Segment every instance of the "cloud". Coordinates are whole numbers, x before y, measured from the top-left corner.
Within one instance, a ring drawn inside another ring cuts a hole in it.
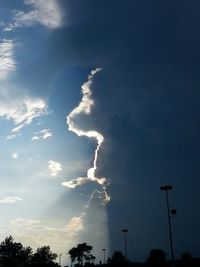
[[[18,153],[14,153],[10,156],[14,159],[18,159],[19,155]]]
[[[16,217],[18,218],[12,220],[11,223],[13,225],[23,227],[31,227],[35,225],[41,223],[37,220],[25,219],[20,217]]]
[[[21,201],[22,199],[18,197],[14,196],[9,196],[1,198],[0,199],[0,204],[13,204],[17,202],[17,201]]]
[[[82,213],[81,212],[80,216],[76,216],[72,217],[65,227],[65,228],[71,235],[71,237],[73,237],[77,235],[80,231],[84,230],[84,221],[87,211],[88,210],[93,199],[97,197],[99,198],[103,198],[103,204],[107,204],[110,200],[110,195],[109,197],[105,190],[104,191],[94,190],[93,191],[87,203],[83,208]]]
[[[64,229],[68,232],[71,237],[73,237],[77,235],[78,233],[84,229],[83,220],[83,216],[79,216],[77,217],[72,217],[70,220],[66,225]]]
[[[12,40],[11,40],[4,39],[0,41],[0,80],[5,80],[11,72],[15,71],[16,67],[16,62],[15,62],[13,54],[14,50],[14,44]]]
[[[51,160],[49,160],[48,163],[48,168],[51,176],[57,176],[62,170],[61,164],[58,162]]]
[[[25,96],[20,93],[9,90],[1,90],[0,95],[0,118],[6,119],[7,120],[11,120],[14,124],[15,126],[12,130],[10,135],[5,138],[10,139],[11,139],[17,136],[17,135],[22,128],[26,125],[31,123],[33,119],[48,114],[47,109],[47,105],[45,101],[43,99],[39,98],[34,98]]]
[[[50,129],[45,129],[43,130],[39,131],[41,132],[35,132],[34,135],[31,140],[34,141],[34,140],[38,140],[42,139],[44,140],[48,138],[52,137],[52,131],[51,133]]]
[[[73,132],[77,134],[79,136],[85,136],[89,138],[93,138],[97,140],[97,146],[94,155],[93,167],[89,168],[87,172],[87,177],[80,177],[73,179],[72,180],[63,182],[62,185],[71,188],[75,188],[78,186],[80,186],[89,182],[95,182],[102,186],[104,191],[107,184],[107,182],[106,178],[96,178],[95,173],[97,168],[97,164],[98,152],[104,140],[104,139],[103,135],[96,131],[92,130],[86,131],[82,130],[75,125],[74,121],[75,117],[81,114],[81,113],[85,113],[86,115],[90,114],[91,110],[91,109],[94,105],[94,102],[91,96],[92,94],[91,89],[92,81],[94,76],[97,72],[101,71],[101,68],[96,68],[98,69],[93,70],[89,76],[87,81],[81,86],[82,94],[83,94],[82,99],[78,106],[71,111],[67,118],[68,130]],[[105,201],[109,201],[110,199],[105,191]]]
[[[12,21],[4,30],[6,31],[10,31],[16,28],[21,27],[28,27],[32,26],[36,24],[39,24],[50,29],[54,29],[58,28],[62,26],[63,19],[63,15],[60,7],[57,0],[50,0],[46,1],[40,0],[24,0],[25,5],[31,7],[31,9],[29,12],[25,12],[21,10],[19,11],[15,11],[15,14]]]
[[[16,134],[11,134],[13,135],[6,136],[6,139],[9,140],[14,139],[16,136]]]
[[[77,237],[78,232],[82,230],[77,220],[72,218],[66,225],[62,227],[54,226],[49,225],[37,219],[31,218],[32,219],[26,218],[18,217],[13,219],[5,225],[1,225],[1,235],[7,235],[11,234],[15,238],[21,242],[26,245],[30,245],[34,249],[47,244],[51,246],[52,250],[56,252],[59,251],[65,251],[70,249],[74,244],[78,242]],[[78,231],[71,231],[76,226]],[[74,223],[74,227],[73,226]]]

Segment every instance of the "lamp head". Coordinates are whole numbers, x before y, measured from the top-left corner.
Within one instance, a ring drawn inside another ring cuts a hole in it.
[[[172,215],[176,215],[177,214],[177,210],[175,209],[171,209],[171,213]]]
[[[170,185],[162,185],[161,187],[160,185],[160,190],[161,190],[165,191],[170,190],[174,188]]]

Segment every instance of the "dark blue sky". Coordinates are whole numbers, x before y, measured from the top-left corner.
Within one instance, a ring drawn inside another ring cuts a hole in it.
[[[53,112],[45,123],[45,129],[50,127],[56,133],[51,148],[46,145],[47,152],[63,165],[78,161],[73,170],[63,169],[63,176],[83,175],[83,169],[91,163],[95,144],[85,137],[79,138],[73,134],[67,132],[65,117],[80,102],[80,87],[85,82],[90,71],[99,67],[104,69],[93,78],[92,93],[95,105],[89,120],[78,121],[84,127],[91,127],[103,134],[105,140],[99,152],[97,177],[107,177],[110,183],[107,190],[112,199],[107,207],[109,239],[112,251],[116,249],[123,250],[123,237],[121,231],[123,227],[128,228],[128,255],[133,260],[145,260],[151,248],[163,248],[170,256],[166,207],[164,195],[159,189],[161,184],[171,183],[174,187],[170,194],[170,204],[179,211],[172,222],[176,258],[180,256],[183,251],[190,251],[195,257],[199,256],[200,241],[198,235],[200,220],[199,205],[200,201],[199,186],[200,113],[199,109],[200,95],[200,16],[200,3],[195,0],[170,1],[126,0],[103,0],[99,1],[89,0],[58,0],[59,8],[55,13],[54,20],[48,21],[44,16],[39,0],[34,0],[32,6],[24,5],[23,1],[14,1],[12,5],[2,0],[0,11],[2,15],[1,39],[12,40],[16,44],[15,55],[17,74],[8,79],[31,96],[44,98]],[[59,211],[65,214],[65,205],[74,205],[78,211],[82,210],[80,195],[88,193],[89,189],[85,187],[67,194],[63,188],[59,193],[51,209],[47,213],[46,217],[51,213],[62,217],[61,221],[74,215],[72,211],[65,215],[59,215]],[[86,219],[86,229],[82,236],[92,242],[99,236],[91,239],[89,232],[95,230],[95,223],[101,224],[101,219],[94,211],[99,207],[102,211],[102,206],[94,201]],[[21,10],[28,13],[32,7],[37,11],[38,19],[30,17],[28,23],[24,18],[12,20],[10,10]],[[8,26],[10,20],[9,31],[4,29]]]

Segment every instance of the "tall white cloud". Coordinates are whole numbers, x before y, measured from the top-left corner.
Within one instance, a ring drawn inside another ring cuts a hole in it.
[[[0,41],[0,81],[6,79],[10,73],[11,72],[15,71],[16,67],[16,63],[14,57],[14,44],[13,40],[10,40],[4,39]]]
[[[57,0],[50,0],[46,1],[42,0],[24,0],[25,5],[31,7],[31,9],[29,12],[19,11],[15,11],[15,14],[11,23],[5,29],[5,31],[10,31],[14,29],[14,28],[23,27],[27,27],[35,25],[35,24],[39,24],[50,29],[54,29],[58,28],[62,26],[63,16],[62,11]]]

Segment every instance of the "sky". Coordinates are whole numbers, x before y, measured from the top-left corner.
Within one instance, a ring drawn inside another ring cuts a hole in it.
[[[63,267],[67,260],[67,251],[77,243],[86,242],[93,245],[97,261],[103,258],[102,248],[106,248],[106,256],[111,256],[114,250],[124,251],[124,241],[121,229],[127,228],[128,256],[132,261],[144,261],[152,248],[160,248],[166,251],[169,259],[170,253],[165,195],[160,189],[161,184],[172,184],[174,189],[169,192],[170,207],[178,209],[177,215],[172,220],[172,227],[175,257],[179,258],[184,251],[189,251],[195,257],[199,257],[200,242],[198,236],[200,220],[199,206],[200,200],[199,188],[200,132],[199,120],[200,80],[200,38],[199,23],[200,2],[194,0],[185,1],[109,0],[75,0],[15,0],[11,1],[1,0],[0,7],[0,168],[0,240],[11,234],[18,241],[36,248],[49,243],[53,251],[63,254]]]

